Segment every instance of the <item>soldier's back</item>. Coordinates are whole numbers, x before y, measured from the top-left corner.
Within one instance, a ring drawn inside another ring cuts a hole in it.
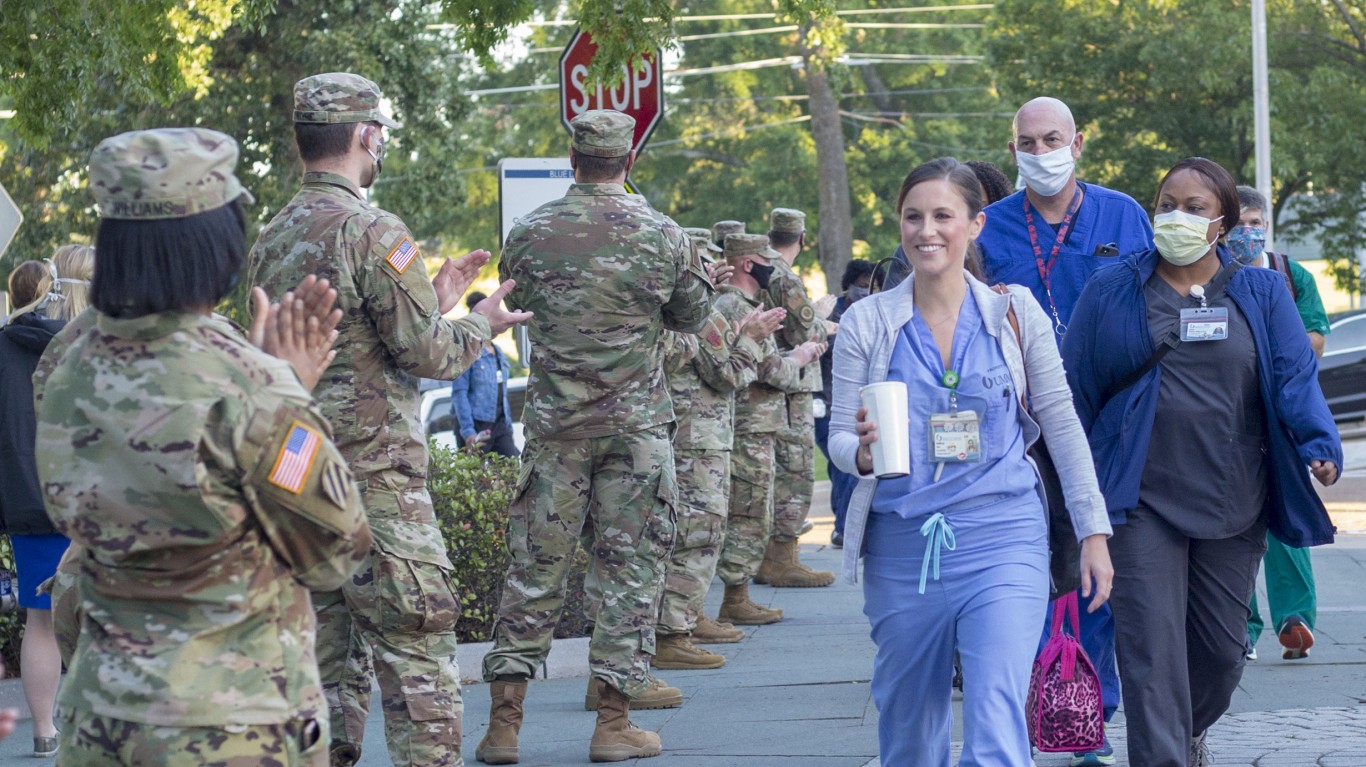
[[[500,276],[519,281],[508,302],[513,306],[536,313],[528,328],[533,347],[526,422],[532,436],[586,438],[629,432],[672,421],[673,417],[663,375],[661,309],[672,298],[692,251],[681,229],[644,200],[614,184],[576,184],[565,197],[542,206],[522,220],[509,235],[500,263]]]

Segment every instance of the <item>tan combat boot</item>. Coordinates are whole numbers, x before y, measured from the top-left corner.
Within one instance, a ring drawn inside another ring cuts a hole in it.
[[[670,686],[662,680],[652,675],[646,680],[650,688],[642,695],[630,701],[630,708],[635,710],[672,708],[681,706],[683,702],[683,697],[680,689]],[[599,698],[594,678],[590,677],[584,703],[585,710],[596,711],[599,707]]]
[[[494,681],[490,685],[491,707],[488,729],[477,747],[475,756],[478,761],[488,764],[515,764],[519,762],[518,745],[518,736],[523,717],[523,703],[528,685],[527,681],[517,682]]]
[[[773,563],[769,576],[768,583],[774,587],[822,587],[831,585],[834,581],[834,573],[827,571],[815,571],[802,564],[799,559],[799,544],[796,538],[782,541],[775,539],[771,540],[766,554],[765,565],[771,556]]]
[[[661,634],[658,638],[656,653],[651,660],[654,668],[687,670],[692,669],[712,669],[722,667],[726,661],[724,657],[699,647],[691,642],[687,634]]]
[[[700,615],[691,638],[694,643],[712,644],[733,643],[741,641],[745,638],[744,630],[736,628],[733,624],[714,621],[705,615]]]
[[[748,596],[748,582],[735,585],[726,585],[723,600],[717,620],[730,622],[737,625],[768,625],[782,620],[783,614],[782,609],[768,609],[753,603]]]
[[[661,753],[661,742],[658,734],[640,729],[628,720],[630,701],[624,693],[602,680],[594,678],[593,683],[600,699],[596,726],[591,740],[589,756],[592,762],[612,762],[638,758],[657,756]]]
[[[783,564],[776,559],[776,541],[770,538],[760,567],[752,579],[753,583],[761,585],[769,584],[784,568]]]

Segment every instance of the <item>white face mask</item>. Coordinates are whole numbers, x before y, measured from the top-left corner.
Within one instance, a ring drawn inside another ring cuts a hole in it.
[[[1035,155],[1017,150],[1015,156],[1022,184],[1039,194],[1048,197],[1058,194],[1065,186],[1073,174],[1075,163],[1072,153],[1072,142],[1042,155]]]
[[[1206,218],[1178,210],[1155,215],[1153,222],[1154,234],[1154,242],[1163,258],[1175,266],[1185,266],[1200,260],[1209,250],[1214,241],[1207,239],[1209,226],[1223,217]]]

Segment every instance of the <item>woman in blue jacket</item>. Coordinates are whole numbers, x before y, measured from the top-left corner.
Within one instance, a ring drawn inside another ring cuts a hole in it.
[[[1161,182],[1155,203],[1154,248],[1098,270],[1081,293],[1063,344],[1063,357],[1115,532],[1110,543],[1116,572],[1113,597],[1130,763],[1156,767],[1211,764],[1204,733],[1226,710],[1243,671],[1247,607],[1268,531],[1292,547],[1331,543],[1335,531],[1309,480],[1311,472],[1324,486],[1335,482],[1342,459],[1339,437],[1317,382],[1317,363],[1284,280],[1273,271],[1240,267],[1216,241],[1238,222],[1239,204],[1234,180],[1224,168],[1204,158],[1188,158],[1172,168]]]

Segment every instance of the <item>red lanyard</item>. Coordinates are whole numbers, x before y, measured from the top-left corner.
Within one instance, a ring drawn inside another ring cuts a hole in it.
[[[1055,330],[1060,336],[1066,333],[1067,327],[1061,322],[1051,290],[1051,271],[1055,264],[1061,247],[1066,241],[1073,219],[1079,208],[1082,198],[1082,190],[1079,184],[1058,228],[1056,238],[1050,253],[1048,261],[1045,265],[1032,210],[1027,194],[1024,198],[1024,216],[1029,238],[1036,260],[1036,265],[1043,284],[1055,325]]]

